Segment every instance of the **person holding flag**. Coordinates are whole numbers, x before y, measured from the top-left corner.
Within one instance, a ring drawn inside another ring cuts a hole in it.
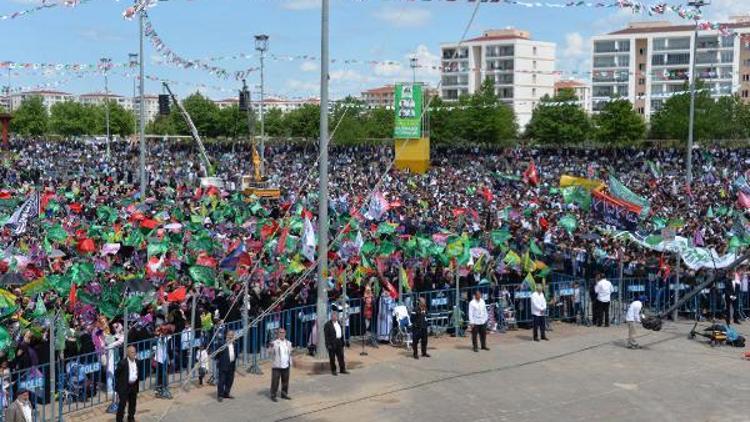
[[[423,357],[431,358],[431,355],[427,353],[428,333],[427,329],[426,312],[427,308],[426,305],[426,301],[424,297],[420,297],[418,304],[411,316],[412,328],[412,337],[413,359],[419,359],[418,352],[418,343],[421,343],[421,353]]]

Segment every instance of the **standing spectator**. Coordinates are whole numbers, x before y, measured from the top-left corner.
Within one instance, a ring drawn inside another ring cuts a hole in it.
[[[603,323],[605,327],[609,327],[610,323],[609,314],[611,295],[613,287],[610,281],[605,278],[602,274],[599,274],[600,279],[596,284],[595,288],[597,304],[598,316],[596,319],[596,325],[600,328]]]
[[[203,381],[208,371],[209,359],[209,355],[206,349],[206,345],[201,342],[199,349],[196,353],[196,360],[198,364],[199,387],[203,387]]]
[[[115,371],[115,387],[119,400],[116,418],[116,422],[123,422],[126,403],[128,408],[128,422],[135,422],[135,417],[137,400],[137,396],[139,391],[139,378],[136,357],[136,350],[134,346],[128,346],[126,357],[119,362]]]
[[[324,326],[324,331],[326,346],[328,351],[331,371],[332,375],[337,376],[336,360],[338,360],[339,368],[339,372],[343,374],[348,374],[345,365],[344,352],[343,329],[338,320],[338,312],[334,311],[331,314],[331,318]]]
[[[474,299],[469,304],[468,311],[469,321],[472,331],[472,344],[474,352],[478,352],[477,341],[477,335],[479,335],[482,350],[489,350],[486,345],[486,326],[488,318],[488,315],[485,303],[482,297],[481,291],[477,290],[474,295]]]
[[[427,346],[428,338],[426,315],[426,301],[424,297],[420,297],[418,304],[413,314],[412,321],[413,343],[412,341],[413,355],[414,359],[419,359],[418,352],[418,343],[421,343],[421,353],[423,357],[431,357],[427,352]]]
[[[642,307],[646,297],[642,297],[635,300],[629,305],[625,319],[628,325],[628,347],[632,349],[641,348],[635,338],[636,332],[636,324],[641,323],[642,313]]]
[[[164,325],[156,328],[155,334],[158,336],[154,348],[154,359],[156,366],[157,377],[156,390],[156,396],[160,398],[171,399],[171,394],[168,389],[167,384],[169,360],[168,345],[168,338],[165,333],[169,330]]]
[[[236,365],[236,356],[234,344],[235,336],[234,331],[228,331],[226,335],[225,347],[216,355],[218,376],[217,383],[217,401],[222,402],[224,398],[231,399],[235,398],[230,393],[233,382]]]
[[[19,390],[15,401],[6,410],[4,422],[31,422],[35,420],[33,413],[34,413],[29,397],[29,390]]]
[[[541,340],[548,340],[545,334],[545,315],[547,307],[547,302],[543,292],[543,286],[539,283],[537,283],[535,292],[531,296],[531,307],[533,322],[533,341],[539,341],[538,331],[541,331]]]
[[[725,301],[725,322],[728,327],[733,319],[735,324],[741,324],[739,320],[739,313],[737,308],[739,291],[740,285],[738,280],[735,278],[727,283],[726,283],[724,291]]]
[[[292,363],[292,345],[290,341],[286,339],[286,330],[280,327],[277,332],[277,337],[272,343],[270,347],[270,351],[272,358],[272,373],[271,396],[271,400],[277,402],[277,393],[279,385],[279,380],[281,380],[281,399],[292,400],[288,393],[290,370]]]

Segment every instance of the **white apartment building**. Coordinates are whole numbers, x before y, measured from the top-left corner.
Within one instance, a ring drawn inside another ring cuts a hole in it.
[[[283,113],[298,109],[307,104],[314,105],[319,105],[320,103],[319,99],[315,98],[301,99],[288,99],[269,97],[264,99],[264,111],[267,112],[274,109],[279,109]],[[214,100],[214,103],[221,109],[239,105],[239,98],[227,98],[219,100]],[[251,101],[251,105],[254,113],[260,113],[260,101]]]
[[[460,43],[441,44],[442,69],[441,74],[442,84],[440,94],[444,100],[457,100],[459,96],[473,94],[488,77],[494,82],[496,93],[500,99],[512,107],[515,113],[519,127],[523,128],[529,122],[534,108],[543,96],[554,96],[556,43],[532,41],[529,32],[515,29],[487,30],[482,36]]]
[[[131,98],[109,93],[109,94],[101,92],[95,92],[93,93],[83,94],[78,97],[78,101],[82,104],[86,104],[98,106],[103,105],[108,98],[111,103],[116,103],[127,110],[133,110],[133,99]]]
[[[144,97],[144,108],[145,112],[146,122],[152,121],[159,113],[159,109],[158,96],[146,94]],[[132,109],[135,115],[136,119],[138,119],[140,115],[140,98],[141,97],[137,96],[132,99]]]
[[[730,34],[724,34],[718,30],[700,30],[696,42],[694,25],[674,25],[668,22],[634,22],[624,29],[604,35],[593,37],[592,62],[592,111],[597,112],[613,97],[626,98],[633,103],[636,111],[647,118],[660,109],[666,99],[678,92],[686,90],[692,64],[696,59],[696,74],[715,97],[738,94],[745,100],[750,100],[750,49],[741,42],[741,34],[750,34],[750,17],[736,17],[722,26]],[[693,58],[694,47],[697,52]]]
[[[74,95],[66,92],[47,90],[38,90],[36,91],[30,91],[11,94],[10,101],[11,111],[15,111],[25,99],[35,97],[41,97],[43,104],[49,113],[52,106],[58,103],[69,101],[74,101],[75,99]]]
[[[588,83],[583,81],[572,79],[562,79],[555,82],[554,89],[554,95],[557,96],[561,90],[565,89],[572,90],[578,100],[577,100],[587,113],[591,113],[591,85]]]

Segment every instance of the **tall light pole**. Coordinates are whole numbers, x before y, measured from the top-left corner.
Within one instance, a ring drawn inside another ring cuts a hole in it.
[[[136,66],[138,66],[138,57],[139,57],[137,53],[128,53],[128,65],[132,72],[135,70]],[[138,77],[133,77],[133,88],[132,93],[133,109],[134,114],[135,112],[135,103],[137,96],[137,83]],[[133,134],[138,133],[138,119],[134,119],[134,130]]]
[[[109,101],[110,99],[108,87],[108,72],[111,66],[111,58],[100,58],[100,65],[104,75],[105,99],[105,115],[106,137],[106,155],[109,160],[111,156],[110,145],[111,140],[110,123],[110,118]]]
[[[147,181],[145,164],[146,160],[145,127],[145,97],[144,93],[145,89],[144,64],[144,32],[145,10],[141,9],[139,16],[139,93],[139,112],[140,116],[139,123],[139,133],[140,155],[139,159],[140,175],[140,200],[144,201],[146,197],[146,189]]]
[[[687,5],[694,7],[696,13],[694,17],[695,25],[692,53],[692,60],[690,76],[690,97],[689,120],[687,151],[686,163],[687,167],[686,172],[686,180],[689,187],[692,183],[693,176],[692,173],[692,153],[694,141],[695,100],[697,75],[696,74],[697,50],[699,23],[701,15],[701,7],[712,4],[710,0],[690,0]]]
[[[317,317],[318,337],[316,357],[322,360],[325,356],[325,337],[323,327],[327,318],[327,301],[328,297],[327,290],[328,218],[328,96],[329,38],[329,0],[322,0],[321,19],[321,54],[320,93],[320,128],[319,151],[319,205],[318,228],[318,266],[317,299],[316,313]]]
[[[255,35],[255,48],[260,54],[260,133],[260,168],[261,178],[265,175],[264,169],[265,157],[265,149],[264,110],[264,59],[265,53],[268,47],[268,42],[269,36],[264,34]]]
[[[418,66],[418,60],[416,56],[414,56],[410,58],[410,66],[412,70],[413,76],[413,84],[416,84],[416,69]]]

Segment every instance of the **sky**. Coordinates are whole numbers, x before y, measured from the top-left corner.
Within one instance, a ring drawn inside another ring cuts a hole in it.
[[[245,53],[254,57],[206,62],[232,72],[257,67],[260,63],[254,49],[254,34],[269,34],[268,53],[281,57],[265,59],[265,90],[267,95],[300,98],[319,95],[320,0],[167,0],[149,10],[149,18],[162,41],[176,54],[187,59],[201,59]],[[417,79],[437,85],[440,71],[428,68],[439,65],[440,43],[458,41],[469,23],[476,4],[465,0],[443,1],[373,0],[331,0],[330,33],[330,56],[337,61],[330,66],[330,90],[332,98],[339,98],[389,83],[412,80],[409,57],[416,55],[422,68],[417,69]],[[127,63],[129,53],[138,52],[138,21],[124,19],[122,13],[132,2],[125,0],[89,0],[74,7],[54,7],[12,19],[0,20],[0,62],[95,64],[103,57],[111,57],[114,63]],[[629,21],[654,19],[615,8],[568,8],[528,7],[496,3],[480,3],[467,37],[480,36],[483,30],[511,27],[530,31],[533,39],[557,43],[557,68],[565,75],[587,80],[590,69],[591,37],[625,27]],[[233,78],[223,79],[201,69],[185,69],[167,62],[146,38],[145,51],[146,75],[173,81],[172,88],[181,96],[197,91],[214,99],[234,97],[241,84]],[[9,85],[14,89],[45,87],[77,94],[104,90],[102,73],[28,70],[4,70],[0,72],[0,86]],[[750,0],[715,0],[706,11],[707,19],[721,20],[733,15],[750,13]],[[126,68],[114,68],[109,75],[110,92],[131,97],[133,90],[133,77]],[[0,17],[39,5],[43,0],[0,0]],[[259,95],[260,74],[255,70],[246,77],[255,98]],[[161,92],[160,82],[148,80],[145,91],[156,94]],[[665,15],[656,19],[686,22],[674,15]],[[375,64],[343,62],[352,59],[380,62]],[[309,56],[314,59],[283,59],[287,56]],[[567,0],[547,0],[551,3]],[[46,0],[52,3],[64,0]]]

